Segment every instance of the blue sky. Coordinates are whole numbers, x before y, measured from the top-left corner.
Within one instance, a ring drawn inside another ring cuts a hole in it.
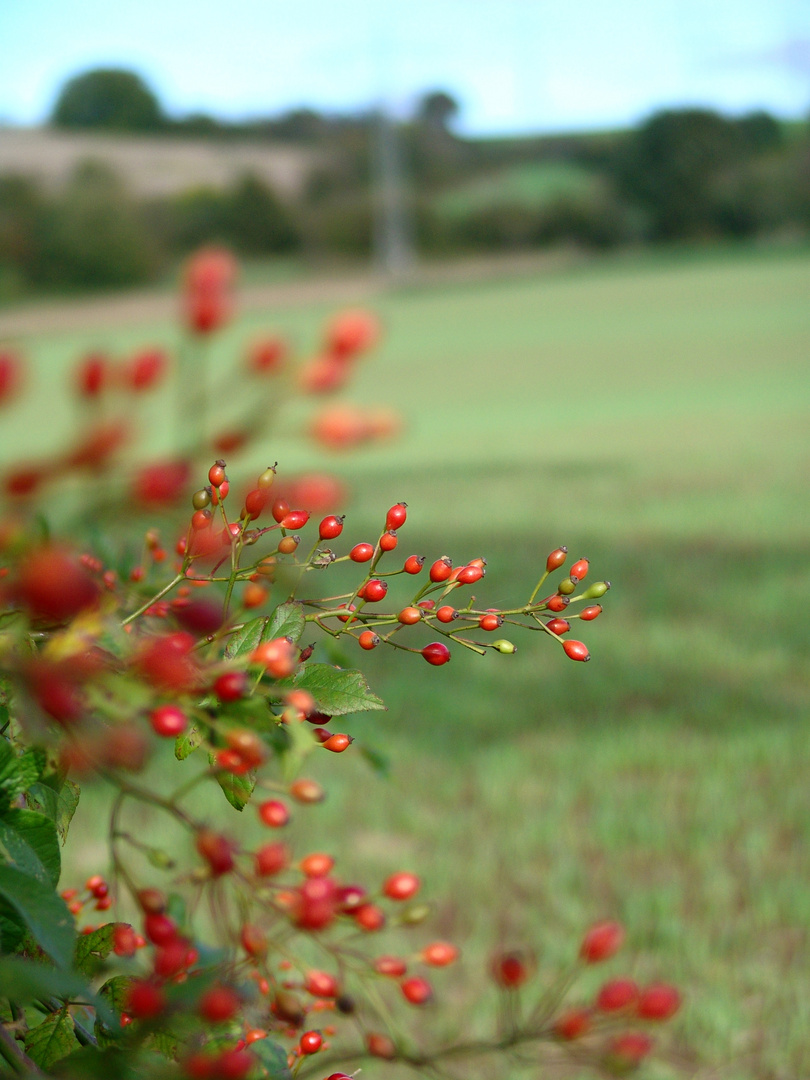
[[[574,5],[535,0],[303,0],[215,0],[0,0],[0,122],[36,123],[45,117],[64,79],[91,66],[127,66],[144,75],[173,115],[199,110],[230,118],[273,114],[303,104],[331,112],[361,108],[385,95],[403,114],[426,89],[446,88],[463,103],[458,129],[466,133],[495,134],[608,127],[632,123],[657,108],[701,104],[736,113],[762,107],[791,118],[810,113],[810,0],[580,0]]]

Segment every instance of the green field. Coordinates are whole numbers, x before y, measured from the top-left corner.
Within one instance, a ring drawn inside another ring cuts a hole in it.
[[[462,216],[470,212],[504,204],[535,207],[554,201],[562,196],[571,197],[587,195],[599,186],[599,180],[590,169],[567,162],[550,161],[515,165],[498,170],[490,176],[481,177],[448,191],[437,198],[435,207],[439,213],[451,216]]]
[[[747,251],[695,255],[623,257],[549,274],[391,292],[374,303],[388,324],[387,342],[360,370],[352,398],[396,404],[408,422],[402,440],[334,462],[355,487],[345,537],[371,539],[389,503],[404,498],[410,506],[400,550],[488,559],[488,575],[476,593],[489,606],[526,600],[548,551],[562,543],[592,559],[592,576],[613,581],[603,617],[583,630],[593,658],[589,665],[570,664],[549,640],[523,635],[516,657],[454,653],[450,666],[432,671],[417,658],[375,653],[362,658],[390,711],[352,719],[346,730],[392,757],[392,777],[380,780],[355,756],[322,763],[332,797],[306,820],[317,820],[315,847],[336,853],[346,878],[418,867],[438,902],[435,928],[466,946],[463,967],[438,981],[477,1031],[492,1004],[481,971],[498,944],[533,944],[546,971],[570,956],[585,924],[609,914],[627,922],[630,944],[609,970],[676,981],[687,994],[683,1014],[662,1037],[667,1052],[649,1075],[788,1080],[810,1073],[810,895],[809,706],[810,517],[806,508],[810,442],[810,263],[806,251]],[[92,342],[117,346],[172,338],[174,330],[160,325],[38,340],[31,345],[37,380],[61,385],[70,359]],[[276,325],[310,348],[325,308],[300,308],[247,317],[217,344],[223,364],[248,332]],[[277,439],[243,465],[252,471],[274,460],[295,469],[323,463],[301,438],[298,416],[290,413]],[[168,442],[168,413],[146,409],[157,449]],[[8,440],[16,444],[40,418],[21,410]],[[76,872],[99,868],[100,847],[89,843]],[[57,401],[48,442],[69,419],[69,404]],[[76,818],[93,834],[92,798]]]

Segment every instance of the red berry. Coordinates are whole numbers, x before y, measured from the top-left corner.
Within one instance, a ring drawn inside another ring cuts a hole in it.
[[[379,636],[371,630],[365,630],[358,636],[358,641],[362,649],[369,651],[372,650],[378,646],[380,642]]]
[[[165,1011],[167,1004],[165,995],[161,988],[154,983],[146,980],[139,979],[133,981],[127,990],[125,1002],[125,1011],[132,1017],[138,1019],[152,1019],[159,1016]]]
[[[288,823],[290,816],[287,806],[280,800],[271,799],[263,802],[259,805],[258,810],[260,818],[265,825],[272,828],[277,828],[282,827]]]
[[[436,618],[443,623],[448,623],[458,618],[458,612],[452,606],[446,605],[439,608],[436,612]]]
[[[195,844],[197,851],[207,862],[214,876],[220,876],[231,871],[234,867],[233,844],[226,836],[209,829],[202,829],[197,833]]]
[[[589,661],[590,655],[584,643],[570,639],[563,642],[563,647],[566,654],[570,659],[578,661]]]
[[[308,1055],[313,1054],[320,1050],[323,1043],[323,1039],[320,1033],[316,1031],[308,1031],[301,1035],[299,1046],[302,1054]]]
[[[546,629],[559,636],[570,631],[570,622],[564,619],[556,618],[546,623]]]
[[[245,512],[245,516],[250,520],[258,518],[265,508],[269,499],[268,493],[264,490],[259,488],[255,488],[250,491],[246,497],[244,505]]]
[[[639,994],[639,989],[636,983],[630,979],[614,979],[605,983],[598,992],[596,1000],[596,1007],[602,1012],[613,1012],[625,1009],[637,1001]]]
[[[546,565],[547,572],[550,573],[562,566],[566,560],[568,549],[564,545],[549,554]]]
[[[420,573],[424,565],[425,557],[421,556],[412,555],[405,560],[404,569],[406,573],[413,575]]]
[[[404,996],[409,1003],[416,1005],[423,1005],[428,1003],[431,999],[433,995],[432,987],[426,979],[417,976],[413,976],[404,980],[400,983],[400,987]]]
[[[492,612],[481,616],[479,620],[479,625],[480,629],[491,632],[500,628],[503,624],[503,618],[497,613]]]
[[[123,923],[117,923],[113,932],[113,951],[117,956],[126,957],[130,957],[134,955],[137,949],[137,936],[131,925]]]
[[[162,737],[176,737],[184,732],[188,725],[188,720],[184,712],[175,705],[163,705],[152,711],[149,717],[152,727],[156,734]]]
[[[76,385],[80,396],[91,399],[99,396],[109,382],[110,370],[108,357],[100,353],[90,353],[79,363],[76,373]],[[2,388],[0,387],[0,401],[3,397]]]
[[[587,574],[589,566],[589,559],[581,558],[572,565],[569,572],[570,577],[577,582],[582,581]]]
[[[395,530],[401,527],[405,523],[407,516],[407,504],[403,503],[398,503],[390,508],[387,513],[385,526],[386,530]]]
[[[530,967],[522,953],[512,952],[497,955],[492,961],[491,970],[494,980],[498,985],[507,989],[515,989],[519,987],[530,977]]]
[[[252,371],[258,374],[268,374],[277,370],[281,365],[287,350],[286,342],[281,337],[268,337],[254,343],[249,353],[249,366]]]
[[[344,733],[336,733],[327,738],[323,743],[323,747],[328,750],[335,753],[341,753],[347,749],[353,740],[350,736]]]
[[[212,512],[208,509],[200,509],[193,514],[191,520],[191,528],[197,532],[207,528],[212,524],[213,517]]]
[[[450,650],[442,643],[434,642],[427,645],[421,650],[421,654],[428,663],[435,666],[440,666],[448,662],[451,657]]]
[[[580,1037],[588,1032],[591,1026],[591,1018],[589,1012],[584,1009],[570,1009],[559,1016],[555,1021],[553,1027],[555,1036],[562,1040],[571,1041]]]
[[[334,866],[334,859],[326,853],[311,853],[303,858],[299,864],[299,868],[304,875],[308,877],[324,877],[328,875]]]
[[[144,926],[144,932],[147,939],[156,945],[163,946],[174,940],[178,934],[177,924],[169,916],[156,912],[151,912],[146,915]]]
[[[272,876],[278,873],[289,865],[290,853],[286,844],[278,842],[264,845],[255,852],[254,859],[254,867],[256,875],[261,877]]]
[[[155,951],[154,964],[154,973],[162,978],[169,978],[183,970],[187,967],[187,959],[189,951],[188,942],[180,937],[160,948]]]
[[[681,995],[677,989],[667,984],[654,984],[640,990],[636,1010],[637,1015],[643,1019],[660,1021],[668,1019],[677,1012],[681,1004]]]
[[[398,541],[396,532],[390,530],[383,533],[380,538],[379,543],[381,551],[387,552],[395,549],[397,545]]]
[[[446,556],[444,556],[433,563],[430,569],[429,574],[431,582],[438,583],[446,581],[450,576],[452,572],[452,561]]]
[[[390,899],[402,901],[412,898],[419,890],[421,882],[418,876],[408,872],[398,872],[388,877],[383,886],[383,893]]]
[[[309,878],[297,891],[293,912],[293,919],[300,928],[312,930],[320,930],[332,923],[336,915],[337,889],[334,881],[327,877]]]
[[[214,985],[204,992],[198,1003],[198,1010],[203,1019],[211,1023],[221,1023],[231,1019],[239,1011],[241,1004],[240,996],[231,988],[221,985]]]
[[[366,1035],[366,1047],[370,1055],[390,1060],[396,1058],[396,1048],[394,1042],[389,1036],[379,1033],[373,1032]]]
[[[463,584],[473,584],[482,578],[485,573],[485,569],[480,565],[469,564],[461,569],[456,580]]]
[[[213,1076],[218,1080],[244,1080],[257,1063],[256,1057],[244,1048],[235,1047],[222,1053],[214,1061]]]
[[[623,1073],[636,1067],[652,1051],[654,1044],[653,1040],[646,1034],[637,1032],[628,1032],[614,1036],[608,1047],[607,1062],[613,1069]]]
[[[326,793],[322,787],[316,781],[306,778],[299,778],[290,785],[289,790],[290,796],[300,803],[311,804],[323,801],[326,797]]]
[[[212,689],[221,702],[232,702],[240,700],[247,694],[249,683],[246,673],[242,671],[230,671],[218,676]]]
[[[423,962],[431,966],[438,967],[446,966],[452,964],[459,957],[459,949],[450,943],[440,941],[429,944],[421,950],[420,956]]]
[[[334,539],[340,535],[343,529],[344,518],[331,515],[326,517],[320,522],[319,529],[319,538],[322,540],[329,540]]]
[[[125,380],[134,391],[138,392],[150,389],[163,377],[167,367],[167,357],[161,349],[146,349],[134,357],[124,373]]]
[[[625,935],[623,927],[615,921],[605,921],[594,924],[587,932],[580,947],[579,957],[586,963],[597,963],[610,958],[617,952],[623,943]]]
[[[53,546],[45,546],[31,551],[24,557],[18,569],[16,581],[10,590],[15,599],[35,617],[61,622],[71,619],[82,610],[96,604],[99,594],[98,585],[79,560],[66,550]]]
[[[412,625],[422,620],[422,610],[417,607],[410,606],[401,610],[397,615],[398,622],[404,625]]]
[[[377,318],[371,313],[362,309],[354,310],[350,309],[342,312],[333,317],[326,330],[326,347],[329,353],[338,358],[344,360],[358,352],[365,351],[373,345],[380,333],[380,327]]]
[[[349,553],[349,558],[353,561],[361,563],[368,561],[374,556],[374,546],[368,543],[359,543],[353,547]]]
[[[384,599],[388,589],[388,583],[380,579],[370,579],[357,594],[367,602],[378,602]]]
[[[386,921],[386,916],[382,909],[376,905],[371,903],[364,903],[354,909],[352,913],[356,923],[364,930],[371,933],[381,930],[384,926]]]
[[[287,500],[283,498],[277,498],[273,503],[271,509],[272,516],[277,523],[280,523],[290,511],[290,506]]]
[[[376,972],[381,975],[398,978],[405,974],[407,967],[406,961],[402,958],[386,955],[376,958],[373,965]]]
[[[598,617],[601,613],[603,609],[601,605],[597,604],[596,605],[592,605],[585,608],[580,612],[580,619],[586,621],[590,621]]]
[[[304,986],[307,992],[314,996],[324,998],[333,998],[338,996],[339,992],[339,986],[335,977],[327,972],[316,970],[309,970],[306,975]]]
[[[284,529],[293,530],[303,528],[309,520],[310,515],[309,511],[303,510],[291,510],[281,519],[280,524]]]
[[[267,937],[261,928],[252,924],[244,924],[241,930],[240,939],[245,952],[250,956],[255,957],[262,957],[267,953],[268,947]]]
[[[558,613],[564,610],[568,605],[570,601],[568,596],[558,594],[554,594],[543,601],[547,609],[553,612]]]
[[[279,541],[278,548],[279,552],[283,554],[292,554],[297,548],[300,542],[300,538],[297,536],[285,536]]]

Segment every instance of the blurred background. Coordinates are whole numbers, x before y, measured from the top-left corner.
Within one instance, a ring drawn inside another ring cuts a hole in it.
[[[361,875],[415,865],[438,898],[437,931],[466,945],[466,965],[449,995],[475,1026],[491,1007],[480,972],[496,946],[534,946],[544,972],[569,957],[584,924],[611,916],[628,923],[630,975],[679,982],[688,1000],[655,1074],[792,1079],[810,1070],[808,799],[810,532],[805,505],[810,449],[810,7],[800,0],[558,6],[524,0],[284,5],[237,0],[214,17],[190,2],[14,1],[0,6],[0,345],[25,357],[25,392],[2,414],[4,462],[57,450],[80,418],[69,392],[76,362],[93,349],[120,358],[148,345],[179,351],[175,290],[184,260],[201,245],[224,244],[241,260],[240,315],[210,342],[211,369],[229,372],[257,336],[279,334],[302,357],[318,352],[320,327],[342,304],[369,306],[383,322],[384,337],[345,395],[360,406],[395,405],[404,424],[400,437],[325,461],[294,408],[282,415],[271,438],[234,456],[235,471],[328,469],[342,480],[351,542],[373,536],[391,502],[409,502],[400,551],[489,562],[479,596],[498,606],[526,599],[550,550],[563,542],[612,585],[602,617],[583,634],[594,659],[572,665],[545,641],[521,640],[516,657],[454,655],[451,666],[428,673],[374,652],[362,661],[390,711],[351,721],[359,742],[392,761],[385,780],[356,757],[324,772],[335,798],[313,812],[321,846]],[[151,454],[168,453],[178,438],[172,392],[144,406],[138,419]],[[75,870],[98,871],[104,844],[86,810],[87,841]]]

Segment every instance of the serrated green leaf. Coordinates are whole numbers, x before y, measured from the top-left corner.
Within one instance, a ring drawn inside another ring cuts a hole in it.
[[[58,883],[61,871],[61,858],[58,838],[54,824],[47,816],[30,810],[13,809],[7,811],[0,819],[0,862],[6,861],[3,857],[4,851],[19,850],[20,841],[35,855],[36,861],[45,873],[44,879],[23,852],[23,864],[14,856],[7,860],[9,864],[44,881],[49,881],[54,888]]]
[[[151,1032],[148,1042],[149,1047],[153,1048],[164,1058],[171,1061],[177,1060],[178,1055],[182,1040],[181,1037],[165,1030]]]
[[[290,680],[285,680],[277,685],[282,687],[299,688],[308,691],[314,699],[318,710],[332,716],[338,716],[356,712],[387,709],[384,702],[372,693],[364,676],[360,671],[337,668],[330,665],[309,663]]]
[[[26,793],[26,798],[29,808],[46,816],[54,822],[60,841],[65,843],[71,821],[79,802],[80,788],[72,781],[66,779],[58,790],[44,782],[36,782]]]
[[[13,909],[26,925],[37,943],[60,967],[68,967],[72,958],[76,934],[73,920],[64,902],[54,891],[52,887],[10,866],[0,866],[0,897]]]
[[[224,652],[225,659],[233,659],[247,655],[255,650],[259,645],[263,631],[269,623],[269,617],[258,617],[245,624],[231,636]]]
[[[177,737],[175,745],[175,757],[179,760],[184,760],[203,742],[203,737],[196,727],[191,727],[187,732]]]
[[[116,927],[128,925],[123,923],[109,923],[101,926],[90,934],[82,934],[77,937],[74,959],[74,968],[86,975],[92,975],[96,972],[99,962],[107,958],[112,950],[114,945]]]
[[[39,772],[36,761],[32,755],[17,756],[7,739],[0,737],[0,810],[8,807],[33,784],[38,780]]]
[[[263,1067],[267,1070],[268,1080],[291,1080],[292,1075],[287,1062],[287,1052],[285,1048],[271,1039],[258,1040],[251,1045],[250,1049],[259,1059]]]
[[[54,1064],[81,1047],[75,1033],[72,1019],[65,1009],[49,1015],[43,1022],[28,1030],[25,1037],[25,1049],[30,1058],[43,1069],[50,1069]]]
[[[217,780],[228,802],[236,809],[241,812],[250,799],[256,783],[256,773],[252,771],[242,775],[238,775],[222,770],[217,772]],[[215,754],[209,754],[209,762],[214,765],[215,759]]]
[[[302,603],[291,601],[280,605],[269,616],[259,617],[250,621],[232,635],[225,650],[225,659],[234,659],[248,656],[261,644],[279,637],[289,637],[294,643],[299,641],[306,627]]]
[[[278,606],[271,614],[268,626],[262,635],[262,641],[267,641],[282,637],[286,637],[297,643],[303,634],[306,627],[306,622],[303,611],[303,606],[300,602],[290,601]]]

